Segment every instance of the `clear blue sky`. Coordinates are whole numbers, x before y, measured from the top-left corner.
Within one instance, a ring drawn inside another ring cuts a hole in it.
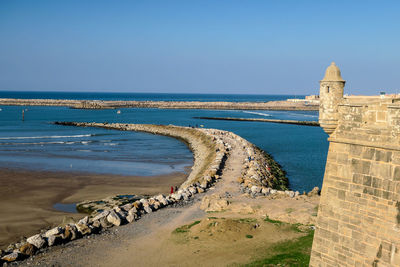
[[[342,70],[343,79],[347,80],[346,92],[372,94],[385,90],[389,92],[400,92],[400,1],[339,1],[265,0],[261,1],[209,0],[112,1],[58,0],[0,0],[0,90],[96,91],[151,92],[264,94],[306,94],[317,93],[319,86],[318,82],[323,76],[325,68],[334,60]]]

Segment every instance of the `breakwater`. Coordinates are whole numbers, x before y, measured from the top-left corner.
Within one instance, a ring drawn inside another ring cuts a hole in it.
[[[75,100],[53,99],[22,99],[0,98],[0,105],[31,106],[65,106],[80,109],[106,109],[129,108],[149,108],[172,109],[195,109],[238,110],[318,110],[318,105],[300,102],[282,101],[256,102],[229,102],[217,101],[213,102],[191,101],[114,101],[92,100]]]
[[[140,131],[169,136],[180,139],[187,143],[193,152],[195,160],[190,175],[177,191],[166,196],[162,195],[129,199],[112,197],[108,199],[93,201],[88,201],[81,203],[92,213],[75,223],[71,223],[44,230],[39,233],[17,243],[12,244],[4,251],[0,251],[0,263],[20,260],[40,252],[44,248],[66,243],[85,236],[102,232],[111,227],[134,222],[145,214],[154,212],[161,208],[192,200],[198,193],[206,193],[218,181],[222,182],[221,175],[224,171],[228,157],[235,157],[239,153],[246,159],[240,164],[231,166],[227,168],[239,168],[241,175],[237,181],[236,188],[252,197],[277,195],[285,197],[295,197],[300,193],[287,190],[288,182],[284,172],[280,168],[278,164],[267,154],[236,134],[225,131],[213,129],[201,129],[186,127],[138,124],[57,122],[56,124],[68,126],[91,127],[98,127],[128,131]]]
[[[319,122],[311,121],[307,121],[287,120],[271,119],[251,118],[242,118],[224,117],[193,117],[196,119],[216,120],[238,121],[242,121],[259,122],[281,123],[284,124],[291,124],[309,126],[319,126]]]

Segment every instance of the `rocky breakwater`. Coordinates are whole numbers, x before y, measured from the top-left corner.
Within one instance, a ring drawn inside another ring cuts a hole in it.
[[[174,137],[186,142],[194,154],[194,163],[190,175],[177,191],[166,196],[161,194],[152,197],[130,198],[110,198],[102,200],[83,202],[91,206],[89,215],[74,223],[67,224],[44,230],[20,242],[12,244],[4,251],[0,251],[0,262],[11,262],[24,259],[50,247],[65,243],[93,234],[101,233],[111,227],[132,223],[146,214],[154,212],[161,208],[184,203],[190,201],[196,194],[206,192],[220,179],[228,157],[234,157],[236,152],[232,151],[232,144],[225,138],[228,134],[236,139],[249,154],[248,162],[244,162],[242,167],[243,179],[241,187],[243,191],[248,192],[254,195],[264,193],[263,189],[268,190],[272,194],[272,190],[286,188],[287,180],[278,170],[279,166],[273,164],[273,160],[253,145],[235,134],[229,132],[211,129],[202,129],[173,126],[134,124],[83,123],[69,122],[56,122],[60,125],[86,127],[99,127],[111,129],[137,131]],[[260,190],[254,193],[254,186],[259,186]]]
[[[308,104],[302,102],[280,101],[258,102],[238,102],[216,101],[212,102],[192,101],[116,101],[94,100],[81,100],[47,99],[22,99],[0,98],[0,105],[44,106],[66,106],[79,109],[104,109],[127,108],[150,108],[173,109],[226,109],[233,110],[237,109],[242,110],[318,110],[319,106],[320,105]]]

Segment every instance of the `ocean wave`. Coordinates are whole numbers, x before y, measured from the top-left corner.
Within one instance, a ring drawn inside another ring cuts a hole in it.
[[[269,117],[273,115],[271,115],[266,113],[257,112],[249,111],[242,111],[245,113],[252,114],[256,114],[257,115]]]
[[[25,139],[41,139],[58,138],[76,138],[87,137],[96,136],[93,134],[85,134],[83,135],[79,135],[61,136],[56,135],[52,136],[40,136],[22,137],[0,137],[0,140],[11,140],[16,139],[14,140]]]
[[[65,144],[69,145],[74,144],[85,144],[92,143],[92,141],[77,141],[75,142],[71,141],[67,142],[61,141],[55,141],[51,142],[0,142],[0,145],[40,145],[57,144]]]

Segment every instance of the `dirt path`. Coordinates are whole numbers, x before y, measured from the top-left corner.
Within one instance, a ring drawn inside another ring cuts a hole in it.
[[[241,176],[243,163],[246,158],[246,152],[240,144],[228,135],[222,138],[232,146],[220,180],[215,186],[203,194],[198,194],[188,203],[183,206],[168,207],[146,215],[136,222],[119,227],[113,228],[100,235],[94,235],[59,246],[53,247],[48,250],[21,263],[21,266],[168,266],[224,266],[237,263],[246,263],[274,243],[284,240],[296,238],[302,234],[267,223],[262,220],[267,216],[291,222],[312,223],[313,214],[320,198],[301,196],[294,198],[274,198],[262,197],[252,198],[247,194],[241,193],[236,179]],[[230,203],[226,210],[218,212],[208,213],[200,209],[202,198],[216,195],[221,196]],[[178,230],[190,228],[190,231]]]

